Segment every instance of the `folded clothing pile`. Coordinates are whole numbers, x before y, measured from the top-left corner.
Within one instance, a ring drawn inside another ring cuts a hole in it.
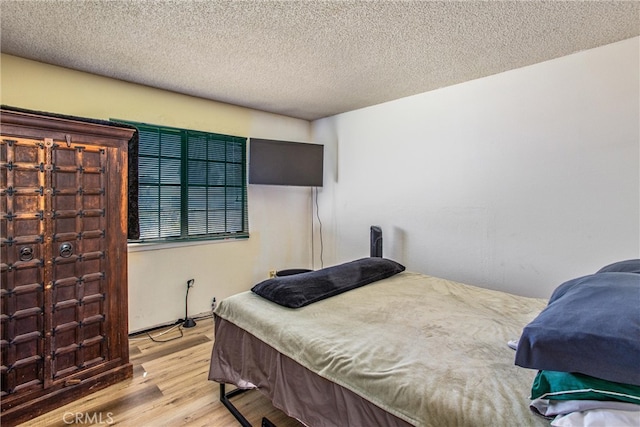
[[[554,291],[546,308],[524,328],[516,350],[515,365],[539,370],[532,386],[531,394],[533,411],[549,418],[555,417],[552,426],[625,425],[640,426],[640,258],[607,265],[594,274],[577,278],[564,283]]]

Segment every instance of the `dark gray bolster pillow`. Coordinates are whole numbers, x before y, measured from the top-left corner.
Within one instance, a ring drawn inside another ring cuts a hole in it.
[[[314,271],[269,279],[255,285],[252,289],[254,293],[280,305],[291,308],[299,308],[382,279],[390,277],[405,270],[404,266],[392,260],[377,257],[361,259]]]

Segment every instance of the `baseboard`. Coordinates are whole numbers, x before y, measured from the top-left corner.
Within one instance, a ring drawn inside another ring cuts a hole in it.
[[[132,331],[129,332],[128,337],[134,337],[138,335],[143,334],[154,331],[159,329],[168,328],[184,322],[184,318],[180,318],[175,321],[167,323],[153,325],[146,328]],[[212,313],[211,311],[206,311],[208,312],[203,312],[190,317],[197,321],[199,319],[211,317]]]

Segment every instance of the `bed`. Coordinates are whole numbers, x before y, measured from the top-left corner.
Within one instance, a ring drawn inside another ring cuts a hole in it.
[[[391,275],[373,275],[373,280],[359,280],[363,272],[352,265],[384,262],[369,258],[290,278],[265,281],[248,291],[223,300],[215,310],[215,335],[209,379],[220,383],[221,399],[242,425],[250,425],[231,403],[230,398],[243,390],[257,389],[266,395],[276,407],[308,426],[549,426],[549,420],[533,413],[530,393],[541,372],[535,368],[527,369],[514,365],[515,351],[506,344],[519,336],[547,307],[547,300],[518,296],[407,271],[401,266]],[[349,279],[335,274],[346,265]],[[239,387],[230,393],[225,391],[225,383]]]

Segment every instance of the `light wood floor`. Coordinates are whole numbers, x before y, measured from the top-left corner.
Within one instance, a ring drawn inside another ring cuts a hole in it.
[[[79,420],[90,421],[79,425],[143,427],[148,426],[171,426],[234,427],[240,425],[219,400],[219,385],[207,379],[213,339],[213,319],[200,319],[195,328],[183,329],[184,337],[163,343],[155,343],[145,334],[130,338],[130,359],[134,367],[133,378],[114,385],[34,419],[21,426],[66,427],[79,414]],[[259,391],[250,391],[236,397],[232,401],[244,416],[255,426],[259,427],[262,417],[266,417],[278,427],[302,427],[300,423],[274,408]],[[168,340],[180,335],[178,328],[161,335],[162,330],[150,332],[156,340]]]

